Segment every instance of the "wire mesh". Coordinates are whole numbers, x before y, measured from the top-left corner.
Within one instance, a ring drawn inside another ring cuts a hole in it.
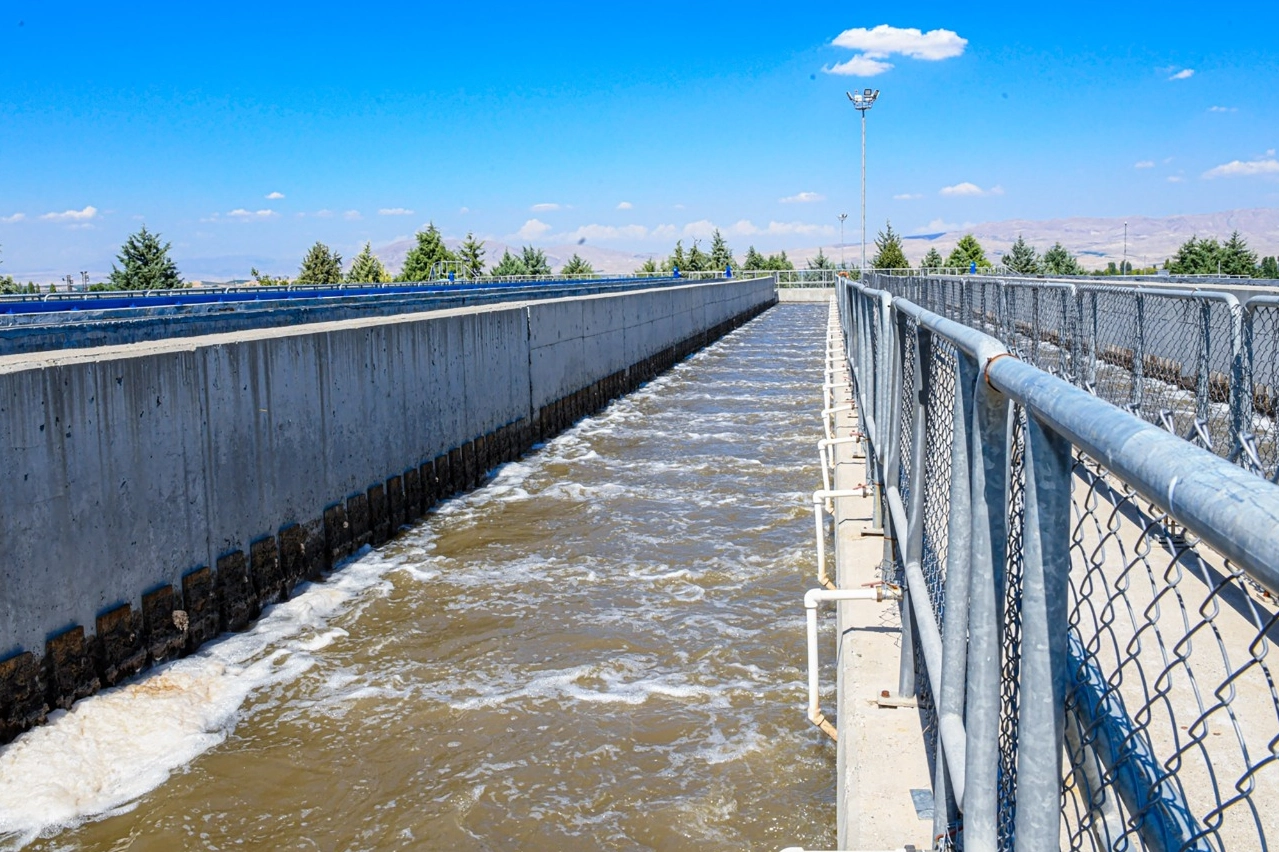
[[[1000,675],[999,749],[997,838],[1001,851],[1014,849],[1017,800],[1016,789],[1018,734],[1018,712],[1020,703],[1021,617],[1021,598],[1024,561],[1023,538],[1025,511],[1025,413],[1019,409],[1014,412],[1010,442],[1007,514],[1008,545],[1003,587]]]
[[[1279,698],[1267,652],[1277,635],[1275,602],[1229,563],[1093,463],[1077,456],[1074,466],[1069,679],[1074,686],[1067,703],[1067,772],[1063,789],[1063,848],[1087,850],[1147,848],[1167,823],[1177,826],[1185,839],[1170,848],[1225,850],[1267,848],[1279,831]]]
[[[957,357],[953,344],[935,336],[931,347],[925,416],[925,436],[923,520],[923,545],[920,563],[939,630],[945,618],[945,569],[948,541],[951,471],[954,436],[953,408],[955,403],[957,375]]]
[[[1252,438],[1241,437],[1241,441],[1251,444],[1252,454],[1242,454],[1245,463],[1251,462],[1263,476],[1274,482],[1279,475],[1279,429],[1276,410],[1279,405],[1279,303],[1249,304],[1246,326],[1246,346],[1251,378],[1251,392],[1243,404],[1246,411],[1242,430]]]

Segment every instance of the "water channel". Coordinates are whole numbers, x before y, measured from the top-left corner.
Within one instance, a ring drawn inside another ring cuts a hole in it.
[[[827,306],[780,305],[522,459],[498,469],[484,487],[448,502],[379,551],[368,551],[265,615],[254,628],[85,701],[0,751],[0,848],[41,850],[724,849],[832,848],[834,748],[804,718],[803,594],[814,571],[808,496],[820,480],[816,459]]]

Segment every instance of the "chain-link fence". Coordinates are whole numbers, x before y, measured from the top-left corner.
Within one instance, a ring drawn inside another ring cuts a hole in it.
[[[1081,279],[1071,282],[968,276],[906,276],[870,273],[866,283],[997,338],[1018,357],[1272,481],[1279,480],[1279,435],[1276,428],[1276,398],[1279,393],[1279,297],[1262,294],[1241,305],[1233,295],[1222,291],[1115,285]]]
[[[1279,488],[1223,460],[1219,441],[1255,435],[1253,468],[1274,470],[1276,451],[1270,388],[1278,387],[1279,300],[1250,302],[1247,318],[1227,299],[1130,292],[1124,288],[969,286],[917,277],[904,283],[938,312],[851,282],[841,283],[839,303],[874,480],[879,483],[885,534],[903,590],[903,651],[914,673],[901,687],[917,696],[935,776],[935,847],[977,850],[1266,849],[1279,833],[1279,697],[1268,645],[1279,636]],[[1228,377],[1243,366],[1254,389],[1242,427]],[[1252,359],[1231,363],[1241,350]]]

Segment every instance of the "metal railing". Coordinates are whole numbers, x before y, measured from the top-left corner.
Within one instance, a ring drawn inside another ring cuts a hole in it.
[[[1051,280],[961,276],[902,276],[871,273],[867,283],[998,338],[1020,358],[1270,480],[1279,479],[1279,428],[1276,416],[1279,394],[1279,295],[1261,294],[1242,302],[1225,290],[1117,285],[1094,280]]]
[[[1099,329],[1143,323],[1102,304],[1111,291],[1099,289],[1097,311],[1078,312],[1080,292],[1058,287],[1011,291],[997,282],[968,287],[936,279],[914,292],[940,312],[853,282],[840,283],[838,300],[860,422],[888,546],[884,580],[902,585],[902,696],[917,696],[934,771],[935,846],[970,850],[1123,849],[1188,850],[1265,849],[1279,834],[1279,693],[1267,653],[1279,631],[1279,488],[1137,416],[1154,409],[1141,403],[1126,411],[1077,386],[1079,371],[1096,368],[1098,388],[1107,381],[1103,346],[1119,345]],[[1191,299],[1195,327],[1235,328],[1228,302]],[[1224,356],[1205,335],[1195,363],[1213,370]],[[1099,327],[1081,336],[1057,312]],[[997,333],[993,336],[946,317],[945,311]],[[1146,302],[1142,310],[1167,311],[1163,302]],[[1160,349],[1135,351],[1137,363]]]

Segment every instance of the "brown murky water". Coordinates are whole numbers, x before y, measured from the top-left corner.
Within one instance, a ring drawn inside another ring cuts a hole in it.
[[[783,304],[520,461],[500,468],[485,487],[449,502],[380,551],[369,552],[270,612],[254,629],[94,698],[0,751],[0,848],[115,850],[355,849],[778,849],[791,844],[827,849],[834,841],[833,750],[804,719],[803,593],[814,569],[807,495],[815,486],[826,306]]]

